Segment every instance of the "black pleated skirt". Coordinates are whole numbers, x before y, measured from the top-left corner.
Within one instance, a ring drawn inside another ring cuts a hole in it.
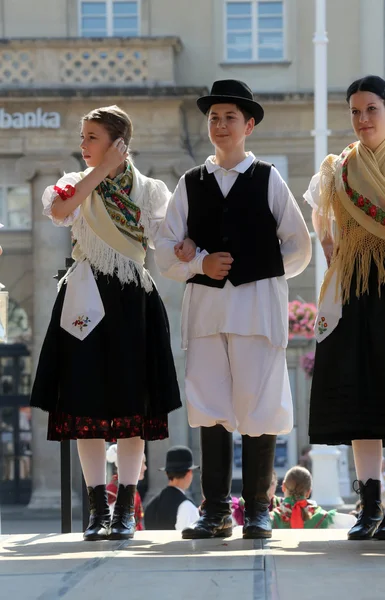
[[[343,305],[342,316],[336,329],[324,340],[317,344],[310,402],[309,434],[311,443],[335,445],[342,444],[351,444],[352,440],[365,439],[385,439],[385,286],[381,286],[381,295],[378,290],[378,273],[374,262],[371,268],[369,280],[369,292],[357,298],[355,293],[356,285],[356,276],[352,280],[349,303]]]
[[[139,435],[145,439],[162,439],[167,436],[167,414],[181,406],[180,395],[171,348],[169,326],[166,311],[156,288],[150,293],[133,283],[122,285],[116,276],[108,276],[98,273],[96,280],[105,310],[105,317],[84,340],[80,341],[60,327],[60,319],[67,285],[62,286],[55,303],[47,333],[42,348],[31,396],[31,405],[50,412],[48,438],[57,440],[90,437],[100,437],[110,441],[118,438]]]

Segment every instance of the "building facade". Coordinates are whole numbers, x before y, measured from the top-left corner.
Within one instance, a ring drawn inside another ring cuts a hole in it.
[[[14,412],[11,398],[27,396],[28,377],[32,376],[55,298],[56,286],[53,277],[70,253],[70,237],[67,229],[54,227],[42,213],[41,196],[45,187],[55,182],[64,171],[77,171],[83,168],[79,146],[79,122],[82,115],[95,107],[117,103],[133,117],[134,129],[132,152],[138,168],[148,175],[165,180],[171,190],[185,170],[202,162],[212,150],[207,138],[205,120],[196,107],[196,98],[209,90],[213,80],[231,78],[246,80],[265,109],[265,118],[250,140],[249,148],[258,156],[274,163],[288,183],[310,224],[310,211],[301,199],[314,170],[313,134],[313,34],[316,22],[313,0],[81,0],[0,0],[0,221],[6,225],[0,236],[5,255],[0,260],[0,280],[10,292],[10,340],[30,350],[32,361],[22,350],[17,367],[24,377],[22,390],[11,380],[16,358],[0,357],[0,448],[0,475],[5,483],[34,477],[30,507],[58,506],[60,502],[59,469],[59,445],[46,443],[46,415],[36,410],[31,417],[23,407]],[[384,74],[384,0],[327,0],[329,115],[329,151],[338,152],[353,139],[344,93],[350,82],[366,73]],[[282,442],[282,470],[296,459],[307,442],[307,409],[309,382],[298,365],[299,357],[311,347],[301,339],[289,347],[288,360],[295,405],[295,432]],[[198,453],[197,432],[189,430],[184,408],[171,415],[171,440],[148,445],[149,492],[154,494],[165,481],[158,471],[169,444],[189,444]],[[160,278],[151,254],[148,261],[168,310],[173,333],[173,347],[180,381],[183,385],[184,356],[180,349],[179,322],[183,286]],[[314,261],[302,275],[289,282],[291,297],[315,302]]]

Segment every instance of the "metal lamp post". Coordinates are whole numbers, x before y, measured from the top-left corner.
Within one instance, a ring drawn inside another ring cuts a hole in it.
[[[314,98],[315,128],[313,132],[315,142],[314,146],[315,172],[319,170],[322,161],[327,154],[328,140],[329,131],[327,127],[328,93],[327,70],[327,50],[328,38],[326,28],[326,0],[315,0],[316,16],[316,30],[313,38],[315,67]],[[313,445],[310,455],[312,459],[313,481],[313,493],[318,503],[328,506],[340,506],[344,503],[340,495],[339,488],[338,460],[341,454],[339,450],[333,446],[319,445]],[[315,237],[315,278],[317,297],[318,297],[327,265],[320,242]]]
[[[9,296],[8,291],[4,291],[4,285],[0,283],[0,343],[7,343],[8,318],[8,308]],[[0,536],[2,532],[1,529],[1,504],[0,507]]]

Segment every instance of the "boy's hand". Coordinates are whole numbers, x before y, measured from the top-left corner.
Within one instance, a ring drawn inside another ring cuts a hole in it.
[[[228,274],[231,268],[231,265],[234,260],[228,252],[218,252],[216,253],[210,254],[204,257],[202,264],[202,268],[204,273],[208,276],[213,279],[219,280],[223,280]]]
[[[195,258],[196,252],[196,244],[190,238],[186,238],[186,239],[179,243],[174,246],[174,252],[178,259],[183,262],[189,262]]]

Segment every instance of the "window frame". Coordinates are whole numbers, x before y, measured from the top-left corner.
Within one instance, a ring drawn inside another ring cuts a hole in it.
[[[285,62],[287,55],[287,4],[286,0],[225,0],[223,16],[223,54],[225,63],[234,64],[277,63]],[[259,58],[259,49],[258,39],[259,31],[257,21],[257,12],[258,4],[262,4],[268,2],[282,2],[282,18],[283,22],[282,31],[282,56],[279,58]],[[244,3],[247,2],[251,4],[251,19],[252,55],[251,59],[243,58],[236,59],[228,57],[228,46],[227,39],[228,31],[227,27],[228,5],[231,3]]]
[[[78,27],[79,37],[86,39],[92,39],[92,37],[141,37],[142,9],[142,0],[78,0]],[[137,8],[137,12],[138,26],[136,35],[132,36],[122,36],[114,34],[113,23],[113,2],[122,3],[128,1],[131,2],[136,2]],[[106,36],[102,35],[98,36],[85,36],[83,32],[82,23],[82,3],[106,3],[106,30],[107,28]]]
[[[33,227],[33,206],[32,191],[31,186],[26,182],[21,183],[5,184],[0,184],[0,192],[4,191],[4,205],[3,207],[1,196],[0,197],[0,221],[4,227],[0,230],[3,232],[31,232]],[[9,223],[8,190],[10,188],[16,188],[19,187],[24,187],[28,189],[29,193],[30,207],[30,211],[31,223],[29,228],[11,227]]]

